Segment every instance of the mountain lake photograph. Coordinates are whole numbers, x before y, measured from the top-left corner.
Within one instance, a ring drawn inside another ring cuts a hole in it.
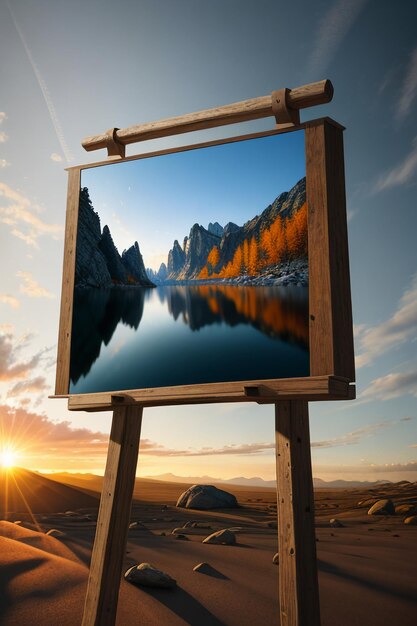
[[[69,392],[75,394],[219,382],[244,381],[309,376],[307,211],[304,130],[293,132],[274,134],[85,168],[81,171],[74,289]]]

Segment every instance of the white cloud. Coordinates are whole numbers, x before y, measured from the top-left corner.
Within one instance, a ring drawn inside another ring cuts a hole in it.
[[[388,188],[402,185],[407,183],[412,180],[417,171],[417,137],[415,137],[413,141],[413,146],[411,150],[401,162],[390,170],[386,172],[381,176],[380,176],[373,189],[374,193],[380,192]]]
[[[15,384],[7,393],[7,397],[17,397],[23,394],[28,393],[30,394],[39,393],[50,389],[50,385],[47,383],[46,379],[42,376],[38,376],[28,380],[21,381]]]
[[[404,81],[402,86],[397,115],[398,119],[403,119],[408,114],[417,95],[417,46],[411,54]]]
[[[374,434],[382,429],[392,426],[393,422],[382,422],[379,423],[368,425],[332,439],[318,441],[311,444],[311,448],[327,448],[358,444],[363,438]]]
[[[417,370],[413,370],[413,371],[395,374],[391,373],[385,376],[375,379],[371,383],[360,396],[360,400],[369,400],[373,399],[384,400],[388,400],[403,396],[404,395],[412,395],[417,397]]]
[[[4,143],[8,140],[8,136],[4,131],[0,131],[0,143]]]
[[[4,183],[0,183],[0,222],[8,225],[12,227],[11,234],[28,244],[36,248],[38,247],[38,238],[43,235],[49,235],[57,239],[61,234],[63,230],[62,225],[49,224],[40,219],[34,212],[40,213],[43,209],[19,192],[14,190]],[[26,229],[25,233],[22,228]]]
[[[38,353],[28,360],[22,360],[19,356],[19,352],[22,347],[22,343],[15,339],[11,333],[0,334],[0,381],[9,381],[17,379],[26,379],[38,365],[41,359],[42,353]]]
[[[391,318],[374,327],[367,328],[363,325],[356,326],[356,338],[360,347],[360,352],[356,358],[356,366],[361,367],[370,363],[376,358],[380,356],[388,350],[399,347],[407,341],[412,340],[417,336],[417,275],[415,275],[410,286],[405,292],[400,301],[396,311]]]
[[[417,461],[403,463],[399,462],[394,462],[381,464],[377,463],[369,463],[362,462],[361,464],[353,465],[346,465],[342,464],[334,465],[319,466],[314,465],[314,470],[318,473],[323,471],[327,472],[336,473],[340,475],[349,474],[355,474],[360,473],[360,475],[378,473],[386,474],[389,472],[417,472]]]
[[[9,163],[6,159],[0,159],[0,168],[4,168],[9,166],[10,165],[10,161]]]
[[[39,298],[47,298],[51,299],[55,297],[54,295],[45,288],[40,286],[38,282],[35,280],[30,272],[19,271],[16,275],[23,280],[23,284],[20,284],[20,292],[30,297]]]
[[[8,305],[15,309],[20,307],[20,303],[18,299],[11,295],[7,294],[0,294],[0,302]]]
[[[312,74],[317,75],[322,74],[327,68],[332,61],[337,50],[368,1],[364,0],[337,0],[330,9],[324,16],[321,21],[315,37],[314,47],[310,59],[310,70]]]
[[[57,153],[52,153],[50,157],[51,159],[52,160],[56,162],[62,162],[63,160],[61,155]]]
[[[1,125],[3,121],[7,119],[7,116],[5,112],[1,111],[0,112],[0,123]]]

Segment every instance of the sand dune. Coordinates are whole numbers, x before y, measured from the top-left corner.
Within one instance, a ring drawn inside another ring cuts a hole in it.
[[[139,588],[122,581],[117,622],[118,626],[135,623],[145,626],[222,626],[278,626],[278,567],[271,562],[277,548],[275,490],[232,486],[228,490],[236,495],[241,508],[218,511],[195,511],[175,508],[175,502],[186,485],[139,479],[136,485],[131,520],[138,522],[129,532],[124,569],[141,562],[149,562],[178,580],[175,590],[155,590]],[[414,626],[417,609],[417,527],[403,525],[404,515],[373,517],[366,515],[369,507],[357,504],[363,500],[390,496],[396,505],[417,502],[416,484],[383,485],[372,490],[354,489],[316,492],[316,517],[322,626]],[[97,501],[92,495],[101,485],[100,477],[72,477],[77,484],[71,487],[27,472],[24,477],[29,484],[40,485],[65,505],[61,510],[39,512],[34,517],[43,532],[36,532],[8,522],[0,522],[0,623],[6,626],[51,626],[56,624],[76,626],[80,623],[87,578],[89,558],[96,525]],[[203,544],[202,540],[214,531],[232,527],[236,528],[237,545],[228,546]],[[208,528],[183,528],[186,539],[181,541],[171,532],[188,521],[203,522]],[[211,565],[210,573],[198,573],[192,569],[202,561]],[[336,516],[345,526],[332,529],[328,521]],[[65,534],[55,537],[44,535],[52,527]],[[69,507],[73,513],[64,514]]]
[[[58,486],[56,482],[42,475],[20,468],[14,468],[13,471],[0,469],[0,515],[5,518],[9,512],[26,515],[30,512],[46,514],[64,511],[75,508],[97,506],[97,493],[91,495],[73,487],[62,484]]]

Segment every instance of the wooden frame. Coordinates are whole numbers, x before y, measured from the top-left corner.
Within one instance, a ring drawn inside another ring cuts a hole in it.
[[[55,397],[68,397],[68,409],[95,411],[113,409],[113,419],[82,626],[113,626],[116,619],[118,595],[128,528],[144,406],[239,401],[275,403],[275,423],[279,564],[280,626],[320,626],[320,617],[314,524],[314,504],[309,431],[308,400],[354,399],[356,393],[352,382],[355,378],[345,198],[342,127],[328,117],[300,124],[298,109],[330,101],[334,91],[329,80],[291,90],[281,89],[268,96],[167,120],[124,129],[112,129],[105,134],[87,138],[83,143],[86,151],[106,147],[110,158],[138,159],[301,129],[305,131],[308,218],[310,377],[299,378],[217,383],[90,394],[68,394],[78,208],[81,166],[69,168],[64,264]],[[274,115],[278,130],[132,157],[124,158],[125,145],[136,141]],[[108,164],[108,160],[84,167]]]
[[[108,160],[89,165],[69,168],[69,175],[63,281],[55,395],[69,397],[69,408],[73,410],[108,410],[116,405],[137,403],[143,406],[155,406],[163,404],[183,404],[236,401],[272,402],[302,398],[306,400],[347,399],[354,397],[354,389],[349,385],[355,378],[345,202],[342,127],[329,118],[322,118],[293,127],[155,152],[126,158],[122,161],[134,160],[267,136],[305,129],[305,143],[308,211],[310,377],[303,378],[262,380],[130,390],[105,393],[68,394],[71,336],[72,306],[74,284],[78,203],[81,169],[109,164]]]

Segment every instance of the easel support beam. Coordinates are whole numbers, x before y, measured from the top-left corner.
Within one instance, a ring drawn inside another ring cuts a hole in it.
[[[314,501],[311,460],[309,426],[308,403],[304,401],[285,401],[275,404],[276,456],[278,527],[280,626],[320,626],[320,611],[317,570],[314,519]]]
[[[103,484],[96,532],[90,569],[82,626],[113,626],[115,622],[121,575],[128,531],[138,455],[143,408],[139,406],[123,406],[114,410],[106,467]]]

